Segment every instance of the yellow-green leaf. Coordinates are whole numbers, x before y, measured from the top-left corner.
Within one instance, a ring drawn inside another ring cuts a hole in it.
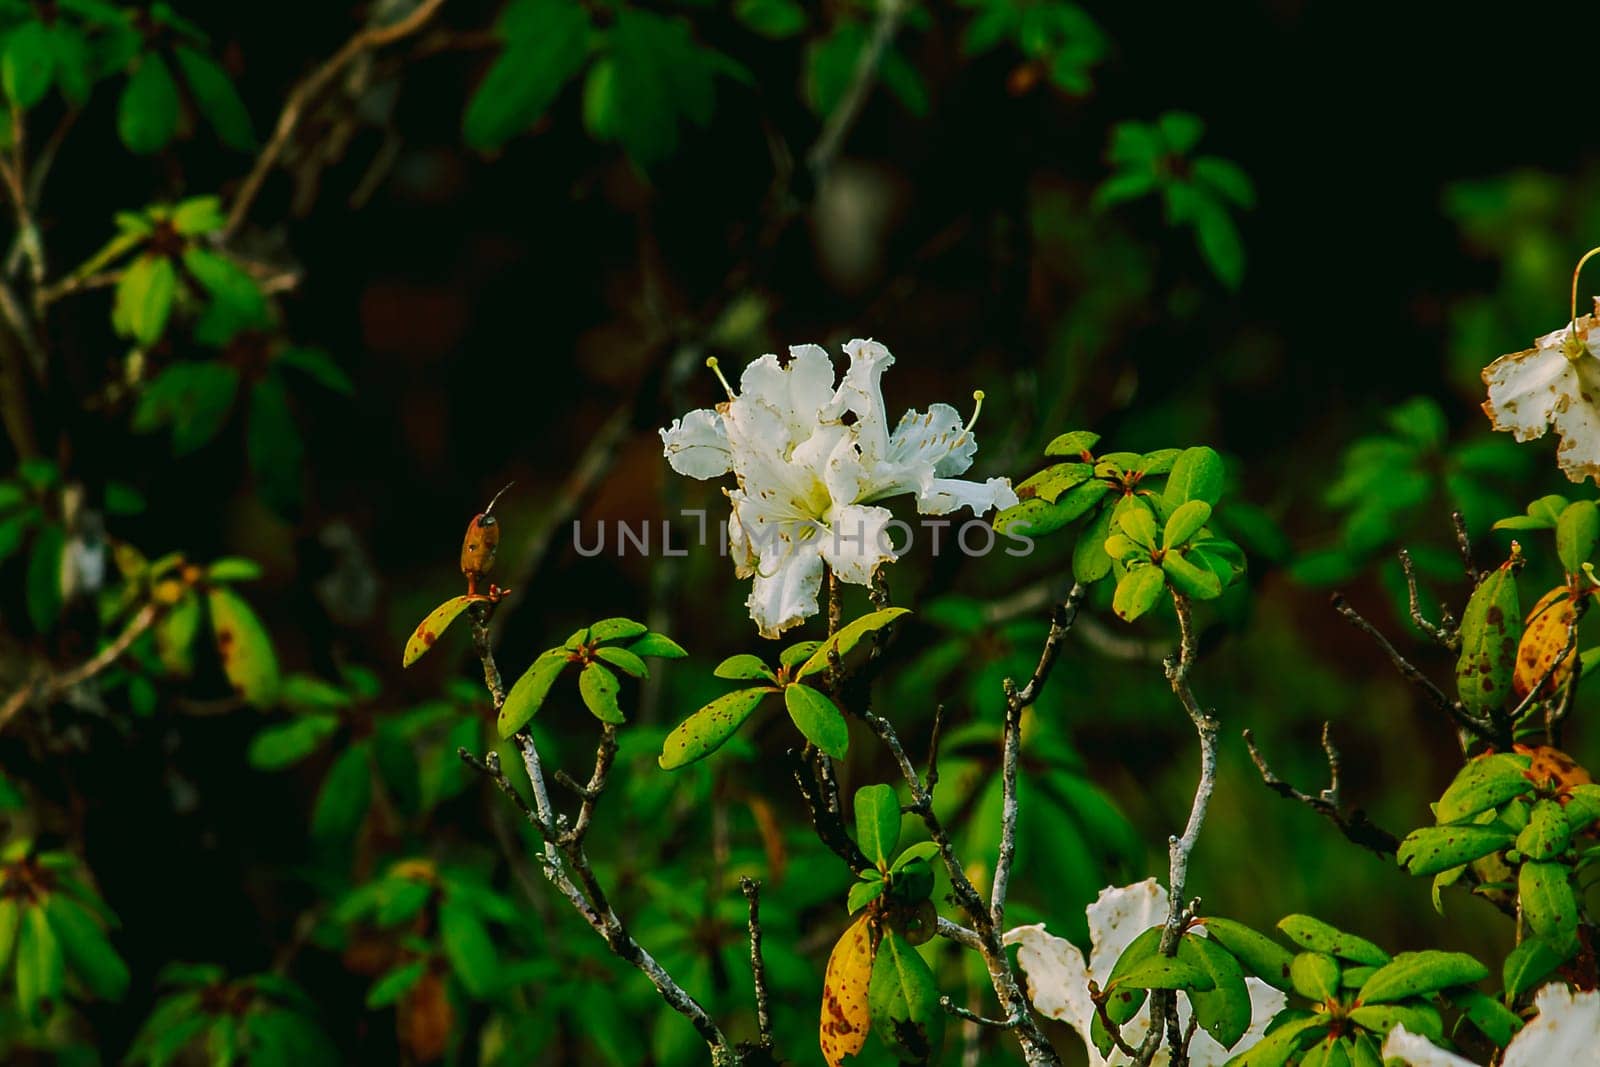
[[[841,658],[850,652],[863,637],[908,613],[908,609],[896,607],[871,612],[854,620],[822,643],[796,672],[796,678],[804,678],[827,668],[830,662],[830,654],[835,653]]]
[[[249,703],[258,707],[271,706],[276,700],[279,683],[279,669],[271,640],[260,620],[243,599],[226,587],[213,587],[208,594],[211,624],[224,672],[236,691]]]
[[[856,1056],[863,1048],[870,1025],[869,991],[872,977],[874,957],[872,934],[867,915],[862,915],[846,931],[831,952],[825,972],[819,1032],[821,1050],[828,1067],[841,1067],[846,1058]]]
[[[571,662],[565,650],[553,649],[542,654],[514,684],[500,710],[496,728],[501,738],[508,738],[518,731],[537,713],[561,671]]]
[[[442,634],[469,604],[480,597],[461,595],[450,599],[439,605],[419,624],[407,642],[403,659],[403,667],[409,667],[431,648]]]
[[[657,763],[665,770],[675,770],[703,758],[723,745],[740,727],[766,696],[779,691],[774,687],[765,686],[736,690],[718,697],[690,716],[667,736]]]

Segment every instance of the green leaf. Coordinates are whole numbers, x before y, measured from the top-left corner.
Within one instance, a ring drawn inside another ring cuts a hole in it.
[[[1279,1024],[1254,1045],[1239,1056],[1229,1061],[1229,1067],[1282,1067],[1289,1062],[1295,1052],[1317,1040],[1326,1033],[1328,1021],[1326,1015],[1312,1015]]]
[[[725,679],[740,680],[761,679],[776,683],[776,676],[763,660],[753,654],[737,654],[722,661],[714,670],[714,676]]]
[[[1285,917],[1277,924],[1279,929],[1294,942],[1307,950],[1324,953],[1360,964],[1381,966],[1390,962],[1390,955],[1374,943],[1344,932],[1309,915],[1297,914]]]
[[[795,678],[805,678],[827,668],[830,664],[830,656],[836,653],[841,660],[868,634],[877,631],[907,613],[909,609],[895,607],[874,611],[859,617],[843,627],[835,634],[824,641],[801,666],[795,674]]]
[[[1180,548],[1202,529],[1211,516],[1213,506],[1202,500],[1191,500],[1175,508],[1166,522],[1162,539],[1162,546],[1169,550]]]
[[[25,579],[26,601],[29,619],[36,632],[46,633],[54,627],[62,608],[62,562],[66,540],[64,530],[54,522],[41,527],[36,534],[29,557]]]
[[[1516,849],[1534,861],[1547,861],[1555,859],[1567,850],[1571,841],[1572,829],[1561,803],[1557,800],[1545,798],[1535,802],[1530,812],[1528,822],[1516,838]]]
[[[620,689],[620,682],[612,671],[598,663],[591,662],[583,670],[579,678],[580,694],[586,706],[600,721],[614,725],[626,722],[617,700]]]
[[[1138,496],[1128,496],[1119,501],[1115,509],[1115,521],[1123,533],[1144,549],[1151,550],[1157,548],[1159,535],[1155,518],[1147,505]]]
[[[1524,774],[1531,763],[1527,756],[1509,753],[1498,753],[1479,757],[1467,763],[1451,783],[1436,806],[1436,817],[1440,823],[1455,822],[1499,806],[1513,798],[1532,791],[1533,787]]]
[[[319,385],[332,392],[347,396],[354,395],[355,387],[349,376],[328,353],[318,348],[302,347],[287,347],[279,350],[275,358],[276,364],[290,367],[306,375]]]
[[[1241,208],[1249,208],[1254,206],[1256,196],[1253,182],[1245,172],[1233,162],[1216,156],[1202,155],[1193,159],[1190,164],[1190,172],[1194,178]]]
[[[403,667],[410,667],[435,644],[440,636],[467,607],[479,598],[466,595],[460,595],[449,599],[433,609],[417,627],[408,640],[403,655]]]
[[[1362,987],[1361,999],[1366,1004],[1388,1003],[1438,991],[1448,987],[1476,983],[1489,974],[1488,968],[1472,957],[1462,953],[1428,950],[1428,951],[1400,953],[1390,962],[1377,970]]]
[[[873,1032],[905,1062],[929,1063],[943,1046],[945,1018],[935,978],[920,954],[899,934],[889,929],[883,935],[874,958],[868,993],[869,1009]]]
[[[55,81],[63,97],[73,106],[80,107],[88,100],[95,75],[89,44],[75,28],[59,22],[49,28],[48,46],[53,54],[55,66]]]
[[[514,0],[504,10],[498,27],[506,45],[470,98],[463,120],[463,135],[469,147],[491,151],[540,120],[566,84],[580,71],[589,58],[591,27],[586,7],[563,0]]]
[[[787,647],[781,652],[779,657],[781,665],[791,669],[810,658],[821,646],[822,642],[817,640],[810,640],[796,643]]]
[[[667,659],[677,659],[686,657],[687,653],[682,647],[665,635],[657,633],[648,633],[629,646],[629,650],[637,656]]]
[[[1397,861],[1414,876],[1434,875],[1499,851],[1510,846],[1516,835],[1500,824],[1480,825],[1461,824],[1417,829],[1407,836],[1398,848]]]
[[[852,914],[880,896],[885,890],[888,884],[881,878],[866,880],[859,880],[851,884],[847,897],[847,911]]]
[[[1183,552],[1169,551],[1162,557],[1161,568],[1173,588],[1191,597],[1203,600],[1214,599],[1222,594],[1223,581],[1213,569],[1193,563]]]
[[[1084,453],[1089,453],[1101,439],[1099,434],[1089,431],[1072,431],[1057,436],[1045,447],[1045,456],[1078,456]]]
[[[0,897],[0,974],[8,970],[13,950],[16,944],[21,915],[19,898],[10,896]]]
[[[362,741],[351,745],[334,760],[321,786],[312,812],[311,833],[314,838],[328,842],[345,842],[354,836],[364,820],[371,798],[370,743]]]
[[[1208,933],[1241,962],[1248,971],[1274,987],[1286,991],[1292,988],[1289,973],[1293,955],[1270,938],[1237,921],[1218,917],[1208,917],[1202,920]]]
[[[524,726],[540,709],[556,679],[571,661],[564,650],[554,649],[541,654],[529,668],[522,674],[509,692],[500,710],[497,722],[497,730],[501,738],[509,738]]]
[[[1541,985],[1546,977],[1565,961],[1567,954],[1559,950],[1549,942],[1538,937],[1525,937],[1507,956],[1503,965],[1503,984],[1507,1003],[1514,1003],[1517,999]]]
[[[179,44],[174,50],[179,66],[189,86],[198,109],[226,147],[243,152],[253,151],[257,142],[251,118],[230,77],[221,67],[202,53]]]
[[[779,690],[772,687],[757,687],[733,691],[715,699],[693,714],[671,732],[665,740],[658,762],[663,769],[675,770],[705,757],[725,743],[739,728],[766,696]]]
[[[1201,1027],[1225,1049],[1234,1047],[1250,1027],[1252,1011],[1249,989],[1240,962],[1215,939],[1188,934],[1180,942],[1179,955],[1201,965],[1211,977],[1215,988],[1209,992],[1190,992],[1189,998]]]
[[[146,253],[135,259],[122,273],[115,292],[112,317],[113,325],[118,335],[130,337],[144,347],[153,346],[164,333],[176,293],[177,275],[172,262],[167,257]]]
[[[268,707],[276,702],[279,684],[279,669],[271,639],[260,620],[244,600],[227,587],[215,586],[208,591],[208,604],[213,634],[224,672],[236,692],[248,703],[256,707]]]
[[[182,261],[187,271],[211,298],[195,329],[195,337],[203,343],[218,346],[225,345],[241,332],[248,329],[264,329],[272,324],[272,315],[265,295],[254,278],[246,271],[227,257],[197,246],[191,246],[182,252]],[[269,375],[267,380],[277,380],[277,375]]]
[[[17,999],[23,1015],[31,1020],[39,1021],[48,1013],[49,1007],[60,995],[64,978],[64,961],[58,940],[43,908],[35,906],[24,908],[18,937],[15,982]]]
[[[50,923],[72,972],[93,995],[101,999],[114,1001],[122,999],[128,988],[130,977],[127,967],[110,943],[99,923],[88,911],[60,893],[52,893],[47,897],[45,907]]]
[[[55,50],[50,39],[50,31],[42,22],[31,21],[22,23],[6,40],[3,53],[0,55],[0,80],[9,99],[24,110],[35,106],[48,90],[55,75]]]
[[[648,669],[643,660],[627,649],[610,646],[596,648],[594,656],[634,678],[648,678]]]
[[[1113,599],[1113,611],[1125,621],[1131,622],[1140,617],[1155,605],[1166,587],[1162,568],[1148,565],[1129,570],[1117,585]]]
[[[1215,988],[1215,983],[1208,970],[1201,964],[1156,953],[1134,963],[1121,974],[1108,981],[1106,988],[1108,992],[1124,988],[1155,989],[1183,989],[1204,992]]]
[[[201,613],[199,598],[191,593],[183,596],[157,623],[155,629],[155,640],[157,655],[163,667],[170,673],[181,677],[189,675],[193,669],[193,643],[201,625]]]
[[[1336,960],[1329,954],[1308,951],[1297,954],[1292,961],[1290,975],[1294,989],[1301,995],[1318,1002],[1326,1002],[1337,998],[1340,985],[1341,970]]]
[[[1396,1026],[1402,1025],[1410,1032],[1418,1034],[1435,1042],[1442,1041],[1444,1036],[1443,1023],[1437,1009],[1427,1004],[1366,1004],[1350,1011],[1350,1018],[1361,1027],[1378,1035],[1385,1035]]]
[[[317,749],[340,725],[339,717],[332,715],[315,714],[298,717],[288,722],[265,728],[252,739],[247,755],[248,763],[257,769],[270,771],[279,770],[300,761]]]
[[[686,122],[703,127],[710,121],[715,104],[716,79],[719,74],[749,77],[727,57],[698,43],[687,20],[627,6],[618,9],[609,36],[604,99],[589,100],[591,86],[586,86],[585,115],[591,134],[600,139],[617,141],[637,166],[649,167],[666,159],[677,147],[680,127]]]
[[[887,784],[877,784],[857,789],[854,801],[855,820],[858,842],[865,856],[880,869],[886,869],[898,844],[901,821],[901,808],[895,789]]]
[[[155,52],[147,52],[139,57],[138,63],[129,79],[119,102],[118,123],[119,136],[126,147],[137,154],[150,154],[162,148],[171,140],[177,129],[181,105],[178,88],[164,60]]]
[[[490,935],[474,911],[448,896],[439,906],[439,931],[443,948],[452,970],[474,997],[485,998],[494,993],[499,981],[499,959]]]
[[[1223,462],[1215,451],[1205,446],[1196,446],[1184,450],[1176,460],[1168,478],[1164,493],[1165,501],[1174,508],[1192,500],[1199,500],[1215,506],[1222,492],[1225,476]]]
[[[1569,868],[1557,863],[1530,861],[1522,864],[1518,878],[1518,892],[1523,920],[1534,935],[1547,941],[1560,950],[1568,953],[1576,945],[1579,921],[1577,903],[1569,878]]]
[[[792,37],[804,30],[808,22],[806,11],[796,0],[738,0],[734,8],[736,17],[756,34],[776,40]]]
[[[281,514],[292,515],[298,511],[303,493],[303,449],[298,428],[290,408],[287,391],[279,376],[269,373],[257,381],[251,389],[246,445],[252,471],[265,500]]]
[[[1052,465],[1037,472],[1014,487],[1019,498],[1035,497],[1054,503],[1065,492],[1086,482],[1094,473],[1094,466],[1085,462],[1069,462]]]
[[[365,1003],[368,1009],[378,1009],[395,1003],[420,980],[427,968],[427,959],[418,959],[393,968],[377,980],[368,992]]]
[[[260,565],[253,560],[242,557],[224,557],[216,560],[206,568],[206,576],[209,581],[223,583],[255,581],[262,577],[263,571]]]
[[[1493,528],[1518,530],[1533,529],[1553,529],[1557,527],[1561,515],[1569,504],[1568,500],[1561,496],[1552,494],[1540,498],[1530,503],[1525,510],[1525,515],[1502,519],[1496,522]]]
[[[1204,123],[1200,118],[1189,112],[1170,111],[1158,116],[1157,125],[1169,149],[1176,154],[1185,155],[1198,143],[1204,133]]]
[[[192,452],[212,440],[223,426],[232,407],[240,380],[238,368],[219,362],[182,362],[168,367],[146,386],[133,419],[134,430],[147,432],[163,425],[171,425],[174,454],[181,455]]]
[[[1463,704],[1474,713],[1483,714],[1498,710],[1505,702],[1509,694],[1524,626],[1515,577],[1509,563],[1485,575],[1474,590],[1463,613],[1460,626],[1461,650],[1456,669],[1458,693]]]
[[[1197,196],[1194,222],[1200,251],[1215,275],[1230,290],[1237,289],[1243,278],[1245,262],[1244,247],[1236,225],[1226,210],[1207,196]]]
[[[647,627],[643,624],[627,618],[615,617],[597,621],[589,627],[586,642],[590,644],[625,639],[642,635],[648,632]]]
[[[1460,1008],[1475,1027],[1496,1045],[1502,1047],[1507,1046],[1523,1025],[1521,1018],[1496,999],[1473,989],[1461,989],[1448,992],[1449,999]]]
[[[829,697],[812,687],[797,682],[784,687],[785,705],[792,720],[806,738],[819,749],[835,759],[844,758],[848,745],[848,727],[842,714]]]
[[[1581,500],[1568,505],[1561,513],[1556,528],[1556,544],[1558,555],[1565,570],[1570,574],[1581,573],[1583,564],[1591,560],[1600,537],[1600,510],[1593,501]]]
[[[1111,570],[1111,559],[1104,546],[1110,533],[1112,510],[1104,507],[1086,525],[1080,534],[1074,548],[1072,566],[1075,580],[1088,584],[1104,578]]]

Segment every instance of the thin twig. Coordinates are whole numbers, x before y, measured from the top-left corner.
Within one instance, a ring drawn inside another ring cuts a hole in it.
[[[1457,509],[1451,515],[1457,549],[1467,577],[1475,584],[1480,580],[1481,574],[1474,564],[1472,546],[1463,514]]]
[[[1422,611],[1419,588],[1415,567],[1409,551],[1401,548],[1398,555],[1408,588],[1410,616],[1415,625],[1433,640],[1450,651],[1459,652],[1461,643],[1460,635],[1447,609],[1442,610],[1441,624],[1436,626],[1427,620]]]
[[[897,32],[906,6],[904,0],[879,0],[877,14],[869,38],[859,54],[850,84],[828,117],[823,129],[808,155],[806,161],[815,179],[819,179],[829,170],[861,112],[877,79],[880,65]]]
[[[1171,688],[1194,725],[1201,747],[1201,772],[1183,834],[1169,837],[1169,911],[1160,942],[1160,952],[1175,957],[1188,917],[1186,891],[1189,863],[1203,825],[1216,779],[1218,721],[1200,706],[1187,680],[1195,660],[1196,644],[1189,597],[1173,590],[1172,598],[1180,632],[1179,653],[1166,661],[1165,670]],[[1159,990],[1151,995],[1151,1026],[1135,1060],[1142,1067],[1148,1067],[1165,1036],[1172,1045],[1174,1057],[1181,1053],[1181,1043],[1164,1034],[1165,1023],[1175,1026],[1177,1011],[1176,996],[1173,990]]]
[[[1021,1015],[1013,1015],[1005,1019],[997,1019],[989,1018],[956,1004],[947,994],[940,998],[940,1005],[947,1013],[979,1026],[1003,1030],[1016,1028],[1022,1020]]]
[[[388,45],[421,29],[442,6],[444,0],[423,0],[406,17],[388,25],[367,27],[354,35],[331,58],[296,85],[288,97],[273,132],[234,199],[222,237],[225,242],[233,237],[242,225],[267,176],[283,153],[311,102],[352,62],[362,54]]]
[[[1054,666],[1064,639],[1071,629],[1087,591],[1086,584],[1078,582],[1073,585],[1062,604],[1053,614],[1050,628],[1033,673],[1026,684],[1019,690],[1011,679],[1004,679],[1006,710],[1002,743],[1002,808],[1001,837],[989,904],[994,927],[1002,930],[1011,871],[1014,863],[1018,814],[1017,775],[1020,752],[1022,710],[1036,701]]]
[[[773,1039],[768,990],[762,944],[762,930],[759,913],[760,901],[760,881],[743,876],[740,880],[741,889],[748,903],[748,924],[751,965],[758,1024],[759,1041],[761,1049],[770,1050],[773,1046]]]
[[[0,707],[0,731],[26,706],[44,700],[48,700],[75,687],[111,667],[141,635],[152,627],[164,610],[159,604],[149,603],[133,616],[127,625],[115,638],[92,657],[76,667],[58,674],[36,679],[19,687]]]
[[[1398,848],[1399,838],[1373,823],[1362,809],[1346,809],[1342,802],[1340,779],[1340,755],[1331,740],[1331,724],[1323,723],[1322,744],[1330,772],[1330,786],[1315,795],[1302,792],[1276,775],[1261,754],[1249,729],[1242,731],[1250,755],[1265,785],[1284,798],[1299,802],[1332,822],[1349,841],[1382,857],[1394,856]]]
[[[1372,639],[1388,657],[1398,672],[1426,695],[1434,705],[1456,722],[1460,728],[1473,736],[1492,743],[1498,739],[1492,725],[1477,718],[1463,705],[1449,698],[1437,685],[1404,657],[1381,632],[1350,606],[1342,595],[1336,593],[1332,598],[1332,605],[1340,614]]]

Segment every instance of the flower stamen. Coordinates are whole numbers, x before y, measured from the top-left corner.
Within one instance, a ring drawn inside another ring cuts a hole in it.
[[[720,370],[718,358],[712,355],[706,359],[705,364],[714,374],[723,387],[729,399],[733,401],[735,394],[727,380]]]
[[[963,433],[970,433],[977,420],[982,409],[985,393],[982,389],[974,391],[972,395],[975,402],[975,407],[971,416],[963,428]]]
[[[1592,248],[1580,258],[1573,271],[1571,289],[1569,337],[1564,346],[1564,353],[1569,361],[1575,361],[1585,352],[1585,347],[1578,337],[1576,323],[1577,317],[1577,304],[1579,281],[1582,268],[1592,258],[1600,253],[1600,247]]]

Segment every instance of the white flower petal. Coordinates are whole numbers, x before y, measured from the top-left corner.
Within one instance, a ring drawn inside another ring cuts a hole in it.
[[[758,402],[784,417],[793,432],[788,442],[790,446],[808,437],[819,421],[819,414],[832,398],[835,372],[831,359],[823,349],[815,344],[791,346],[787,363],[781,363],[776,354],[765,355],[747,366],[740,379],[739,400]]]
[[[919,493],[917,506],[920,513],[940,515],[949,513],[968,506],[974,515],[982,515],[993,509],[1011,507],[1019,501],[1008,479],[996,477],[983,483],[953,478],[932,478]]]
[[[885,526],[894,518],[887,508],[857,505],[847,505],[835,509],[827,530],[822,533],[821,555],[842,582],[864,586],[870,584],[873,573],[880,563],[895,559],[891,541]]]
[[[1539,1014],[1519,1032],[1507,1048],[1501,1067],[1546,1067],[1550,1065],[1577,1067],[1581,1064],[1600,1064],[1600,990],[1576,994],[1562,982],[1547,984],[1534,999]]]
[[[721,415],[712,409],[699,409],[690,412],[681,419],[675,419],[670,427],[659,431],[663,443],[665,456],[673,470],[681,474],[703,480],[721,476],[732,470],[733,458]]]
[[[823,569],[823,560],[814,543],[784,540],[771,550],[762,552],[746,603],[762,637],[776,638],[785,630],[799,624],[819,610],[818,600]]]
[[[1510,431],[1518,442],[1540,438],[1552,424],[1562,439],[1557,460],[1572,482],[1592,476],[1600,482],[1600,329],[1596,329],[1600,298],[1596,298],[1597,314],[1579,317],[1575,333],[1584,351],[1570,361],[1565,350],[1574,333],[1571,325],[1539,337],[1533,348],[1501,357],[1481,372],[1488,396],[1482,407],[1498,430]]]
[[[1251,1047],[1261,1040],[1270,1021],[1288,1002],[1285,994],[1257,978],[1250,977],[1246,979],[1252,1007],[1251,1024],[1239,1041],[1230,1049],[1225,1049],[1203,1029],[1197,1029],[1190,1045],[1190,1067],[1222,1067],[1241,1052]],[[1190,1012],[1188,1000],[1184,996],[1179,1003],[1180,1027],[1186,1029]]]
[[[1115,963],[1132,941],[1147,929],[1165,922],[1168,916],[1169,904],[1166,890],[1154,877],[1126,887],[1108,887],[1102,890],[1095,902],[1086,908],[1091,940],[1090,973],[1103,985]]]
[[[963,473],[970,467],[977,448],[975,436],[964,428],[962,416],[953,406],[941,403],[931,405],[927,413],[908,411],[901,419],[892,436],[888,459],[893,465],[908,469],[931,467],[935,477],[949,477]]]
[[[1029,999],[1042,1015],[1070,1024],[1081,1035],[1093,1058],[1100,1063],[1090,1035],[1095,1008],[1088,992],[1089,973],[1082,951],[1070,942],[1048,933],[1043,924],[1017,927],[1005,933],[1005,945],[1018,945],[1018,961],[1025,973]]]
[[[1478,1067],[1472,1061],[1437,1047],[1424,1037],[1407,1031],[1403,1025],[1397,1025],[1389,1033],[1382,1047],[1382,1055],[1386,1061],[1396,1059],[1413,1067]]]
[[[842,419],[846,412],[853,416],[852,425],[857,435],[863,457],[869,464],[887,460],[890,449],[887,413],[881,392],[881,378],[884,371],[896,361],[885,345],[872,340],[854,339],[844,345],[850,364],[824,413],[825,419]]]

